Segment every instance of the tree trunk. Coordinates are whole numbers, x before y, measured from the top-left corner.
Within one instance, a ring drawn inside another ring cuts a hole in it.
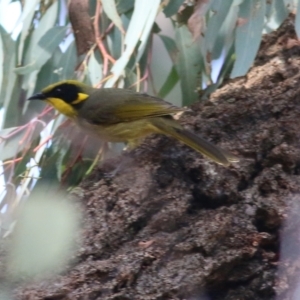
[[[209,101],[196,103],[192,108],[194,113],[188,113],[181,117],[182,124],[222,147],[239,156],[241,161],[225,168],[207,160],[191,149],[170,138],[158,136],[146,139],[145,143],[130,154],[108,162],[94,171],[90,178],[83,183],[77,195],[84,208],[84,219],[82,227],[82,245],[77,254],[77,262],[64,274],[49,281],[16,288],[17,299],[98,299],[133,300],[202,299],[222,300],[263,299],[299,299],[300,295],[292,296],[298,285],[297,278],[299,274],[299,256],[300,168],[300,47],[294,31],[294,19],[289,19],[275,32],[264,37],[255,64],[247,76],[228,81],[224,86],[211,95]],[[111,174],[118,167],[117,174]]]

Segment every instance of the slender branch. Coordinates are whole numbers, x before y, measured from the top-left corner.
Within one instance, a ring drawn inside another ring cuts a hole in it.
[[[49,135],[46,139],[33,149],[33,152],[36,152],[43,146],[47,143],[53,138],[53,135]]]
[[[109,61],[114,64],[115,63],[115,59],[110,55],[108,53],[102,41],[101,35],[99,29],[99,20],[101,12],[101,4],[99,0],[97,2],[97,3],[94,21],[93,25],[94,25],[95,38],[97,46],[98,46],[99,50],[103,57],[103,76],[105,77],[108,72],[108,65]]]
[[[84,149],[84,147],[87,141],[88,136],[85,136],[82,143],[81,144],[79,150],[78,150],[76,155],[72,162],[67,166],[62,178],[61,182],[64,183],[65,180],[68,175],[71,171],[77,161],[78,161],[82,154]]]

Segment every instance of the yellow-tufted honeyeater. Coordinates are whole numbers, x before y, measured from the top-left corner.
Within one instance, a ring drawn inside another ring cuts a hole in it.
[[[81,127],[97,134],[100,138],[110,142],[127,142],[129,146],[137,144],[137,141],[146,136],[153,133],[158,133],[170,136],[180,141],[221,165],[227,166],[232,162],[240,161],[237,157],[205,140],[201,137],[188,130],[183,128],[172,116],[173,114],[184,111],[186,109],[177,107],[159,98],[142,93],[138,93],[128,89],[106,88],[97,89],[74,80],[68,80],[56,83],[43,89],[41,93],[31,96],[29,100],[39,99],[48,103],[61,113],[72,119]]]

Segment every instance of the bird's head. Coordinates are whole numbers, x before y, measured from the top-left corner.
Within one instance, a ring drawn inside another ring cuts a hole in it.
[[[83,104],[88,98],[89,96],[88,92],[89,88],[88,86],[78,81],[74,80],[66,80],[48,86],[41,91],[41,93],[36,94],[27,99],[30,100],[42,100],[53,106],[57,110],[61,113],[71,118],[76,117],[78,111]]]

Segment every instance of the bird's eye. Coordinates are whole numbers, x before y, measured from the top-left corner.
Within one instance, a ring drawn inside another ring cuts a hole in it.
[[[61,88],[56,88],[56,92],[59,93],[63,92],[62,91]]]

